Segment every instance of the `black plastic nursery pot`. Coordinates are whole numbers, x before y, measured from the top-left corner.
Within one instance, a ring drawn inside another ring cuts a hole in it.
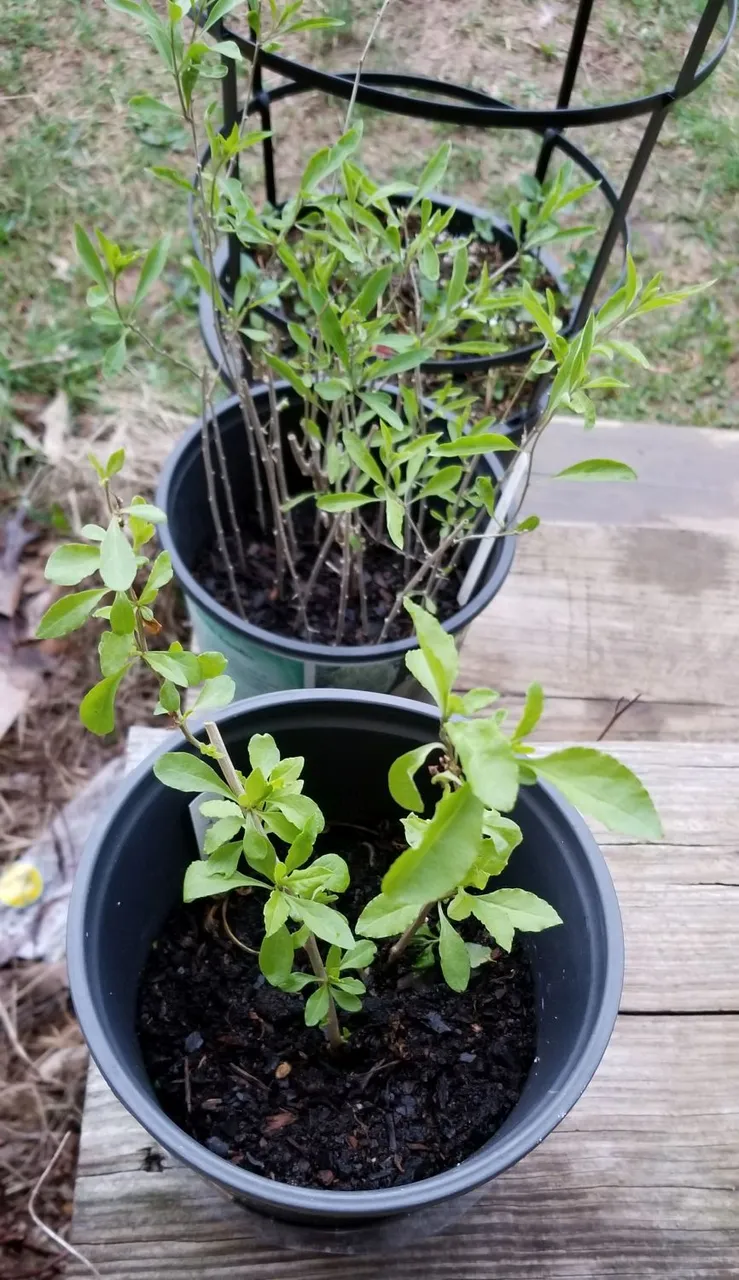
[[[373,1252],[430,1234],[458,1216],[474,1193],[537,1146],[569,1112],[591,1079],[606,1048],[617,1014],[623,975],[623,939],[617,899],[603,858],[584,822],[552,788],[541,784],[522,788],[514,815],[524,838],[499,882],[535,891],[555,906],[564,924],[539,934],[523,935],[533,975],[537,1016],[536,1057],[519,1099],[498,1131],[471,1157],[443,1173],[409,1184],[371,1191],[330,1191],[280,1183],[233,1164],[186,1135],[164,1112],[146,1072],[136,1032],[137,993],[141,971],[168,915],[180,900],[184,867],[197,855],[188,813],[188,797],[157,782],[151,764],[172,742],[150,756],[128,780],[86,849],[74,885],[68,925],[68,969],[75,1008],[94,1059],[120,1101],[162,1147],[244,1206],[273,1220],[271,1238],[324,1251]],[[305,755],[305,789],[320,805],[329,822],[359,823],[374,829],[384,818],[400,816],[387,791],[387,769],[394,758],[435,736],[436,711],[407,700],[358,692],[312,690],[265,696],[233,706],[218,718],[224,739],[237,767],[247,767],[247,743],[253,733],[272,733],[283,755]],[[181,738],[173,736],[174,748],[190,751]]]
[[[201,450],[201,423],[196,423],[183,437],[165,464],[156,499],[168,518],[160,533],[162,544],[172,557],[175,575],[184,593],[199,649],[224,652],[240,698],[283,689],[335,687],[424,696],[405,668],[405,654],[416,645],[412,637],[380,644],[340,645],[313,643],[262,629],[218,602],[192,573],[204,547],[213,543],[214,535]],[[245,431],[238,400],[234,396],[216,409],[215,416],[233,489],[245,514],[252,505],[252,475]],[[459,643],[472,620],[488,605],[505,581],[514,559],[514,537],[496,538],[471,599],[443,623]],[[280,417],[284,429],[299,427],[300,404],[288,384],[278,384],[277,393],[288,402]],[[254,388],[253,393],[259,414],[269,412],[267,388]],[[496,457],[486,457],[478,465],[487,467],[498,480],[504,474],[502,465]]]

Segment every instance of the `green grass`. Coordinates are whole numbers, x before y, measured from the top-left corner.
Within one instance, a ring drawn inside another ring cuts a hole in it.
[[[173,408],[189,406],[190,390],[165,362],[137,353],[135,371],[106,384],[98,372],[103,345],[84,304],[87,281],[76,265],[72,230],[76,219],[132,247],[143,248],[166,229],[174,233],[174,251],[162,285],[152,297],[150,320],[163,346],[199,349],[194,292],[182,263],[189,246],[184,199],[143,173],[148,164],[188,164],[182,131],[136,120],[125,106],[132,93],[165,88],[157,60],[124,16],[108,13],[102,0],[14,0],[4,16],[0,56],[0,295],[4,320],[0,326],[0,433],[12,431],[17,395],[49,396],[64,386],[78,411],[114,409],[120,389],[146,388]],[[609,401],[606,410],[616,415],[735,427],[739,395],[739,368],[732,338],[739,328],[739,46],[733,47],[716,76],[671,114],[633,207],[635,254],[644,273],[662,270],[670,286],[716,278],[713,289],[676,313],[656,312],[638,335],[656,370],[650,375],[628,370],[634,387]],[[390,10],[368,67],[404,68],[473,83],[520,104],[551,102],[561,70],[571,16],[559,12],[539,30],[535,25],[542,8],[534,3],[502,8],[491,22],[489,0],[471,0],[455,18],[443,0],[426,0],[423,30],[414,35],[415,5]],[[702,8],[700,0],[604,0],[595,10],[580,88],[584,98],[594,100],[640,92],[668,82],[686,42],[679,30]],[[526,133],[456,130],[447,189],[502,212],[516,173],[529,165],[537,147]],[[387,176],[413,177],[444,130],[358,110],[365,123],[368,158]],[[307,95],[292,104],[294,122],[277,145],[283,192],[342,112]],[[303,54],[342,69],[355,63],[377,7],[377,0],[330,0],[331,10],[347,24],[339,37],[312,37]],[[613,179],[622,181],[642,126],[633,122],[623,127],[575,132],[574,138],[604,162]]]
[[[104,346],[99,329],[91,323],[84,298],[89,282],[77,265],[73,239],[75,220],[129,246],[144,249],[167,228],[175,231],[175,246],[163,289],[154,297],[149,318],[158,340],[169,350],[195,339],[195,294],[181,263],[189,246],[182,198],[173,190],[144,173],[145,166],[162,162],[185,144],[183,130],[159,135],[127,111],[127,99],[158,76],[157,64],[136,39],[137,58],[131,59],[122,45],[121,30],[102,4],[73,0],[55,8],[36,0],[19,0],[4,18],[4,43],[0,52],[0,293],[4,320],[0,329],[0,443],[12,452],[16,397],[50,397],[61,387],[69,394],[73,410],[104,412],[115,407],[116,384],[102,381],[100,367]],[[122,383],[130,388],[145,378],[148,388],[176,409],[190,398],[166,361],[153,361],[143,353]]]

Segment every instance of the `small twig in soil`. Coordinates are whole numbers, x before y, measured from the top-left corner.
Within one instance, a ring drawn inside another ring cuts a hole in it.
[[[234,933],[230,926],[227,915],[227,910],[228,898],[223,898],[221,912],[223,927],[230,940],[240,949],[252,955],[258,955],[259,951],[242,942]]]
[[[75,1258],[87,1268],[98,1280],[102,1280],[101,1274],[95,1266],[79,1251],[60,1236],[53,1229],[43,1222],[36,1212],[35,1203],[41,1189],[65,1148],[67,1141],[72,1133],[68,1130],[63,1137],[51,1159],[39,1178],[29,1199],[28,1212],[35,1225],[60,1248]]]
[[[358,1081],[360,1092],[364,1092],[367,1084],[372,1077],[379,1072],[385,1069],[400,1065],[397,1060],[391,1059],[375,1065]]]
[[[233,1062],[230,1066],[230,1070],[236,1074],[236,1075],[267,1093],[269,1092],[269,1087],[257,1078]]]
[[[622,698],[618,699],[615,710],[605,727],[597,737],[595,741],[602,741],[620,718],[634,705],[639,701],[642,696],[640,692],[627,701]]]

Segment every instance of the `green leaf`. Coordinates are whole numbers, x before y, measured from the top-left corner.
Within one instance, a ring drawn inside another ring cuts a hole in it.
[[[75,239],[78,256],[89,276],[108,293],[108,280],[102,263],[89,237],[80,224],[75,224]]]
[[[454,441],[445,441],[433,447],[432,454],[440,456],[465,457],[480,454],[484,454],[496,452],[515,451],[519,448],[513,440],[504,435],[496,433],[478,433],[465,435]]]
[[[426,163],[408,208],[409,212],[427,196],[442,180],[447,168],[452,149],[450,142],[444,142]]]
[[[130,633],[126,635],[119,635],[111,631],[105,631],[100,638],[98,649],[101,671],[104,677],[113,676],[123,668],[131,657],[134,651],[133,637]]]
[[[148,172],[159,179],[186,191],[191,194],[194,194],[194,189],[190,181],[176,169],[170,166],[157,166],[149,167]]]
[[[350,992],[345,989],[345,985],[343,982],[332,987],[332,994],[336,1005],[343,1010],[347,1012],[358,1012],[362,1009],[361,1000],[357,994]],[[364,993],[364,985],[361,983],[363,990]]]
[[[179,713],[181,708],[181,701],[179,691],[172,682],[165,680],[160,687],[158,701],[153,714],[166,714],[175,715]]]
[[[86,728],[98,736],[102,736],[113,731],[115,727],[115,699],[118,687],[125,672],[125,668],[105,678],[90,689],[81,702],[79,712],[81,721]]]
[[[345,860],[336,854],[328,853],[318,857],[303,871],[297,871],[297,877],[315,878],[323,890],[339,894],[345,892],[349,884],[350,878],[349,871]]]
[[[370,937],[383,937],[398,936],[414,922],[419,908],[415,905],[398,904],[381,893],[371,900],[362,911],[356,923],[356,933]]]
[[[267,835],[250,820],[243,835],[243,852],[248,863],[262,874],[272,877],[276,861],[276,856],[274,848]]]
[[[367,446],[353,431],[347,430],[342,435],[343,444],[350,458],[363,473],[380,486],[384,486],[384,477],[376,460]]]
[[[110,455],[105,466],[105,476],[109,479],[122,471],[126,457],[124,448],[119,448]]]
[[[242,811],[238,805],[234,801],[220,800],[205,801],[200,805],[199,810],[202,815],[210,818],[233,817],[242,817]]]
[[[405,509],[402,502],[389,492],[387,491],[385,501],[386,527],[391,540],[396,547],[402,551],[404,547],[404,529]]]
[[[510,810],[515,803],[518,790],[518,766],[511,744],[493,718],[463,721],[453,721],[445,724],[445,730],[459,757],[464,774],[474,793],[487,807],[501,811]]]
[[[256,767],[249,775],[246,780],[244,790],[244,802],[249,808],[253,809],[263,802],[268,795],[270,788],[261,770]]]
[[[483,964],[492,961],[492,953],[491,948],[483,945],[468,941],[465,945],[467,949],[472,970],[478,968]]]
[[[466,244],[462,242],[458,247],[455,254],[451,279],[447,288],[447,305],[451,310],[463,297],[467,279],[469,264],[469,257]]]
[[[415,634],[420,646],[420,654],[413,650],[406,655],[406,665],[413,675],[433,697],[439,709],[442,720],[446,717],[447,703],[458,673],[459,659],[454,639],[441,625],[436,618],[410,599],[406,598],[403,605],[413,621]]]
[[[366,281],[353,303],[353,308],[358,311],[362,318],[366,318],[376,305],[391,280],[393,272],[392,264],[377,269]]]
[[[336,514],[353,510],[378,500],[373,497],[354,492],[348,492],[343,494],[329,494],[323,495],[317,499],[317,506],[321,510]]]
[[[238,888],[257,884],[252,878],[235,871],[230,874],[219,873],[217,866],[199,859],[187,866],[183,886],[183,901],[188,903],[197,899],[231,891]]]
[[[377,951],[376,945],[368,939],[360,941],[354,948],[342,955],[339,967],[340,972],[347,969],[362,969],[368,967],[374,959]]]
[[[114,343],[106,349],[102,365],[102,372],[105,377],[112,377],[121,372],[125,363],[127,354],[127,345],[126,334],[122,333]]]
[[[165,235],[154,244],[146,255],[142,266],[133,300],[133,307],[137,308],[150,291],[162,273],[167,261],[171,240],[169,235]]]
[[[183,687],[188,687],[190,683],[187,668],[180,659],[180,655],[159,651],[149,651],[144,654],[145,660],[152,670],[174,684]]]
[[[166,522],[166,513],[160,508],[143,500],[138,500],[134,499],[130,505],[122,508],[122,514],[132,515],[142,520],[148,521],[154,524]]]
[[[91,574],[97,571],[100,560],[99,547],[86,544],[66,544],[57,548],[50,556],[45,567],[45,577],[56,584],[65,586],[76,585]]]
[[[132,547],[122,530],[117,517],[114,516],[111,520],[100,548],[100,573],[107,587],[115,591],[125,592],[130,588],[135,578],[137,570],[136,558]]]
[[[339,317],[331,305],[327,304],[318,313],[318,324],[322,337],[327,344],[337,355],[343,366],[348,366],[350,361],[347,341],[340,324]]]
[[[95,542],[102,542],[105,535],[105,531],[101,526],[94,524],[85,524],[80,531],[83,536]]]
[[[580,811],[602,823],[607,829],[649,840],[660,840],[663,834],[659,818],[647,790],[634,773],[614,757],[590,747],[571,747],[543,757],[529,759],[528,763],[538,776],[552,783]]]
[[[139,598],[141,603],[145,605],[152,603],[160,589],[170,581],[173,575],[173,571],[170,553],[164,550],[155,559],[144,587]]]
[[[165,117],[170,123],[179,122],[180,117],[178,112],[172,107],[149,94],[136,94],[129,99],[128,104],[134,110],[143,112],[149,115],[155,114]]]
[[[311,995],[306,1002],[304,1013],[305,1024],[309,1026],[317,1026],[327,1018],[329,1007],[329,992],[327,986],[322,984]]]
[[[235,695],[235,681],[229,676],[224,674],[206,681],[193,706],[193,712],[199,712],[223,708],[227,706],[232,702]]]
[[[183,752],[172,752],[163,755],[156,760],[153,766],[153,771],[158,780],[170,788],[185,792],[205,792],[222,795],[233,800],[232,792],[212,767],[206,761]]]
[[[466,783],[457,790],[449,793],[440,800],[420,842],[402,853],[391,866],[382,881],[382,893],[395,902],[421,905],[425,902],[437,900],[452,892],[463,880],[476,860],[482,832],[483,804],[474,794],[470,785]]]
[[[544,710],[545,700],[543,689],[539,683],[534,682],[529,685],[523,710],[520,719],[513,732],[512,737],[513,741],[519,741],[526,738],[536,727]]]
[[[469,952],[465,943],[459,934],[447,920],[441,905],[439,905],[439,923],[440,927],[438,953],[443,976],[448,986],[453,990],[459,992],[465,991],[469,983],[471,965]]]
[[[208,31],[218,22],[234,9],[243,5],[243,0],[217,0],[211,9],[203,26],[203,31]]]
[[[110,611],[110,624],[113,631],[118,635],[129,635],[135,630],[136,620],[134,609],[128,597],[123,593],[117,593]]]
[[[248,754],[252,769],[260,769],[264,777],[268,780],[274,768],[280,763],[280,752],[271,734],[253,734],[248,745]]]
[[[306,899],[291,898],[288,903],[291,916],[303,923],[318,937],[331,944],[335,944],[343,949],[351,950],[356,944],[348,923],[340,913],[326,904]]]
[[[402,807],[409,810],[423,811],[424,803],[413,778],[434,750],[444,750],[441,743],[436,742],[420,746],[404,754],[393,762],[388,773],[388,786],[393,799]]]
[[[264,922],[267,935],[271,935],[283,927],[289,917],[289,909],[287,897],[278,890],[274,890],[269,896],[264,906]]]
[[[421,272],[428,280],[435,281],[439,279],[440,269],[439,257],[434,246],[430,240],[423,244],[419,257],[419,264]]]
[[[386,360],[378,360],[365,369],[363,377],[366,382],[370,382],[380,378],[384,381],[399,373],[411,370],[434,358],[436,352],[431,348],[424,347],[404,351]]]
[[[638,479],[637,474],[629,465],[622,462],[610,459],[587,459],[575,464],[555,474],[552,478],[586,481],[629,481]]]
[[[499,700],[499,695],[496,691],[486,688],[475,688],[462,695],[453,695],[449,708],[450,714],[460,714],[466,716],[472,716],[485,709],[493,703]]]
[[[274,986],[281,987],[292,971],[294,956],[294,951],[290,934],[287,928],[283,925],[274,932],[265,936],[262,941],[260,948],[258,961],[260,970],[269,983]]]
[[[207,828],[204,838],[203,849],[206,855],[213,854],[215,850],[230,841],[240,832],[244,824],[244,817],[241,813],[239,816],[228,816],[220,818]]]
[[[451,497],[455,494],[463,473],[463,467],[451,465],[439,469],[426,483],[415,496],[420,500],[429,496],[440,495]]]
[[[280,984],[280,988],[284,991],[297,994],[302,991],[305,987],[320,981],[314,975],[302,972],[295,971],[288,975]],[[294,947],[294,941],[298,934],[297,932],[290,936]]]
[[[207,651],[196,655],[197,659],[200,678],[202,680],[209,679],[219,675],[226,670],[228,664],[226,658],[220,653],[216,651]]]
[[[538,932],[562,923],[561,918],[552,906],[535,894],[519,889],[501,889],[486,895],[477,895],[472,898],[472,912],[504,950],[511,951],[515,928],[523,932]]]
[[[97,606],[109,593],[106,589],[100,590],[91,589],[67,595],[57,601],[45,612],[37,629],[36,635],[38,639],[48,639],[59,638],[81,627]]]

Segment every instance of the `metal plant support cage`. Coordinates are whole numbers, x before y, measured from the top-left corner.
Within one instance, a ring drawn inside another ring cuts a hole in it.
[[[455,126],[525,130],[542,138],[533,174],[539,182],[545,181],[554,152],[570,160],[587,179],[596,181],[610,215],[581,296],[573,300],[569,317],[561,332],[570,337],[583,327],[594,305],[615,247],[620,242],[624,260],[629,244],[628,214],[665,121],[675,103],[690,95],[713,73],[728,48],[736,22],[739,0],[707,0],[673,86],[645,96],[596,106],[570,106],[595,0],[580,0],[555,106],[547,109],[518,108],[474,88],[408,73],[363,71],[356,92],[357,104],[397,115]],[[272,133],[272,106],[297,95],[314,91],[349,102],[355,86],[356,71],[334,72],[324,71],[260,48],[254,76],[254,95],[245,108],[239,104],[237,63],[225,58],[226,74],[222,80],[223,134],[227,134],[245,115],[258,114],[262,130]],[[646,124],[620,191],[616,189],[599,165],[565,134],[568,129],[586,126],[607,126],[645,116]],[[498,366],[526,364],[536,348],[529,345],[484,356],[465,356],[435,363],[431,372],[450,372],[463,377]],[[201,327],[206,346],[227,383],[234,383],[234,371],[223,367],[222,348],[211,298],[201,295]],[[233,234],[219,253],[217,263],[223,296],[230,299],[240,274],[242,245]],[[265,202],[277,207],[283,198],[277,186],[276,149],[271,135],[262,141]],[[225,20],[214,29],[220,39],[233,41],[246,59],[253,61],[257,49],[253,40],[231,29]],[[706,59],[707,48],[724,9],[726,13],[726,31],[717,49]],[[273,88],[263,87],[262,70],[277,72],[286,81]],[[500,235],[510,237],[510,229],[485,210]],[[465,209],[464,203],[442,196],[443,202]],[[206,166],[211,155],[208,148],[200,159]],[[193,221],[194,246],[199,250],[197,231]],[[539,388],[533,402],[542,403]]]

